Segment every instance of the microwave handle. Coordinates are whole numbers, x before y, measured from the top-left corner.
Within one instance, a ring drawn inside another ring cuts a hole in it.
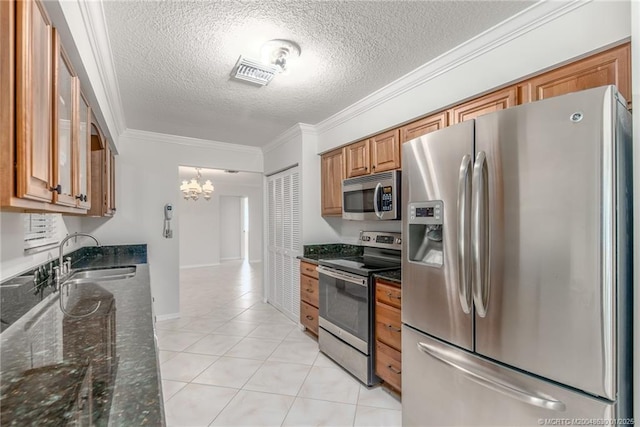
[[[382,188],[382,184],[381,183],[377,183],[374,193],[374,198],[373,203],[374,201],[374,209],[376,216],[380,219],[382,219],[382,215],[383,215],[378,208],[378,201],[380,193],[380,189]]]

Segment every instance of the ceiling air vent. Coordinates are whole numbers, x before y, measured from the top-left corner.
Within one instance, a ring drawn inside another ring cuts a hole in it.
[[[246,58],[240,56],[231,74],[234,78],[263,86],[268,84],[279,70],[276,66],[262,63],[262,62]]]

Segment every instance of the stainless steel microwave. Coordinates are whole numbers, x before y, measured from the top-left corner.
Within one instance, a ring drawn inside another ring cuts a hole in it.
[[[342,187],[342,218],[352,220],[401,220],[401,199],[400,195],[401,181],[401,171],[384,172],[343,180]]]

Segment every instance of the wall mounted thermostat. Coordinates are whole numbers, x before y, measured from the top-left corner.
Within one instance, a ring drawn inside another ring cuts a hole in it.
[[[173,208],[171,204],[167,204],[164,207],[165,220],[172,220]]]
[[[173,208],[172,204],[167,203],[169,204],[165,204],[164,209],[164,222],[163,237],[168,238],[172,238],[172,234],[173,234],[170,226],[170,222],[172,218],[173,212]]]

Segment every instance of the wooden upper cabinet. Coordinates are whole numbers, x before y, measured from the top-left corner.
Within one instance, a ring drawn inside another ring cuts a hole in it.
[[[53,195],[51,190],[53,154],[51,142],[52,134],[52,35],[53,31],[51,22],[41,2],[37,1],[20,1],[15,3],[16,7],[16,118],[16,197],[38,201],[53,202]]]
[[[370,164],[371,166],[370,149],[370,140],[366,139],[349,145],[345,147],[346,169],[346,178],[351,178],[364,175],[371,173]]]
[[[89,209],[91,205],[91,116],[91,109],[85,95],[80,92],[78,122],[78,135],[77,154],[76,159],[78,172],[74,184],[74,193],[78,201],[78,207],[85,209]]]
[[[14,192],[14,170],[12,165],[14,157],[15,119],[15,21],[15,14],[14,1],[0,1],[0,48],[0,204],[5,205],[9,204]]]
[[[321,155],[321,212],[322,216],[338,216],[342,215],[342,184],[345,174],[344,149],[342,148]]]
[[[55,187],[54,203],[73,207],[77,205],[74,190],[74,174],[77,174],[77,167],[74,163],[78,141],[78,118],[79,80],[73,69],[70,61],[60,42],[59,34],[54,29],[54,52],[53,119],[53,187]]]
[[[627,100],[629,109],[631,104],[630,45],[628,43],[589,57],[532,78],[519,85],[520,96],[523,103],[540,100],[577,91],[608,85],[616,85],[622,96]]]
[[[116,211],[116,206],[115,199],[116,201],[115,168],[115,155],[107,144],[107,150],[106,154],[107,158],[106,174],[107,186],[107,194],[105,198],[107,205],[107,215],[114,215]]]
[[[408,124],[400,128],[400,140],[402,144],[413,139],[448,126],[448,111],[444,111],[439,113],[423,118]]]
[[[371,172],[374,173],[398,169],[401,167],[400,140],[400,129],[395,129],[375,136],[369,139],[369,141],[371,152]]]
[[[467,120],[474,119],[482,115],[508,108],[516,105],[517,97],[517,86],[512,86],[472,100],[466,103],[456,106],[449,110],[453,125]]]
[[[91,165],[90,174],[91,178],[90,197],[91,203],[88,215],[101,217],[114,215],[116,210],[115,205],[115,157],[110,148],[107,140],[94,118],[90,123],[91,153]]]

